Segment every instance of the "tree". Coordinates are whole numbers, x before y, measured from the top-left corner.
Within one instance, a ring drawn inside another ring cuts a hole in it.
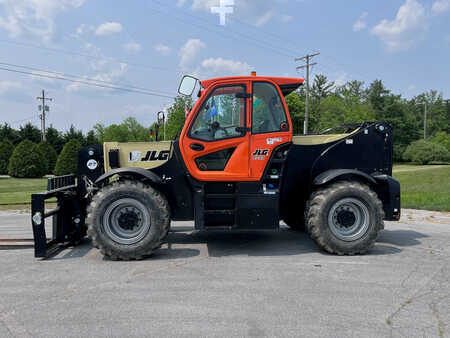
[[[190,111],[192,108],[192,97],[178,96],[175,100],[174,104],[168,109],[168,118],[166,128],[166,139],[170,140],[175,138],[181,131],[184,125],[186,112],[187,107]]]
[[[438,144],[423,140],[419,140],[414,142],[408,146],[404,154],[404,160],[411,161],[417,163],[423,164],[427,164],[431,162],[445,162],[450,161],[450,155],[448,150],[444,147]]]
[[[371,83],[365,94],[366,94],[367,99],[372,106],[375,112],[375,120],[381,120],[384,118],[385,98],[391,92],[386,88],[381,80],[376,80]]]
[[[449,152],[450,150],[450,135],[448,134],[444,131],[441,131],[437,133],[436,134],[433,138],[430,139],[431,143],[432,142],[440,145],[445,147]]]
[[[9,175],[13,177],[24,178],[34,178],[41,177],[45,174],[46,166],[46,162],[41,152],[37,150],[37,145],[27,139],[25,139],[15,148],[13,153],[10,159],[8,167],[8,171]]]
[[[305,112],[305,102],[301,100],[301,98],[298,91],[295,91],[286,96],[286,102],[291,118],[295,135],[303,133],[303,128]]]
[[[0,142],[8,140],[9,141],[15,145],[19,143],[20,141],[20,137],[18,131],[12,128],[11,127],[11,126],[6,123],[4,123],[0,128]]]
[[[80,145],[81,143],[81,145],[85,143],[85,139],[83,134],[81,130],[77,130],[74,126],[75,125],[71,125],[69,129],[64,135],[63,137],[65,142],[66,143],[72,140],[77,140]]]
[[[85,146],[100,144],[99,140],[98,139],[95,134],[94,130],[91,130],[87,133],[85,141]]]
[[[58,157],[55,168],[55,175],[60,176],[62,175],[75,174],[77,170],[78,151],[81,147],[80,143],[77,139],[73,139],[66,143],[63,149]]]
[[[41,131],[35,126],[28,122],[25,126],[21,126],[18,133],[21,140],[23,140],[27,139],[32,142],[35,143],[39,143],[41,140]]]
[[[104,125],[100,123],[96,123],[93,128],[94,134],[97,140],[101,143],[105,142],[104,137],[105,131],[105,127]]]
[[[42,142],[37,145],[37,150],[41,152],[45,160],[46,164],[46,174],[50,174],[54,172],[57,159],[58,156],[56,150],[47,142]]]
[[[8,140],[4,140],[6,141],[0,142],[0,174],[7,174],[8,172],[8,166],[9,160],[14,150],[14,145]]]
[[[50,126],[46,131],[46,142],[48,142],[58,154],[60,153],[65,143],[65,141],[60,132],[55,128],[51,125]]]

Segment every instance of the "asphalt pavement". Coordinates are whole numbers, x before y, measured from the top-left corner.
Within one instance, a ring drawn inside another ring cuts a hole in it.
[[[82,246],[66,249],[49,260],[34,259],[30,242],[18,242],[14,246],[14,239],[31,239],[30,215],[22,212],[0,212],[0,337],[88,337],[170,336],[329,337],[450,337],[450,213],[404,210],[401,222],[388,222],[373,250],[364,256],[342,257],[327,254],[318,249],[306,234],[294,232],[283,226],[279,231],[232,233],[223,232],[205,233],[194,232],[191,222],[175,222],[169,236],[170,246],[166,245],[145,261],[117,262],[106,259],[86,241]]]

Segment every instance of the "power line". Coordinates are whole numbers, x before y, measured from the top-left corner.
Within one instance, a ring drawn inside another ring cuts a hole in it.
[[[321,53],[319,52],[312,54],[308,54],[305,56],[298,58],[295,59],[295,61],[301,61],[306,60],[306,65],[299,66],[296,68],[297,70],[301,69],[306,68],[306,92],[305,113],[304,128],[304,132],[305,136],[308,132],[309,114],[309,98],[310,84],[309,80],[310,74],[310,67],[311,67],[317,64],[318,63],[310,63],[310,61],[313,57],[317,56]]]
[[[26,121],[33,120],[37,118],[37,116],[36,115],[32,115],[32,116],[22,119],[10,122],[10,126],[11,125],[19,123]]]
[[[230,29],[225,30],[221,30],[217,25],[209,26],[201,25],[188,21],[176,16],[171,13],[167,13],[159,9],[152,7],[151,9],[160,13],[166,15],[170,14],[170,17],[182,22],[201,29],[203,32],[214,33],[230,39],[235,40],[237,35],[238,38],[243,38],[251,42],[255,45],[263,49],[270,50],[273,52],[286,57],[291,57],[296,54],[289,52],[282,52],[283,47],[274,46],[270,47],[270,44],[267,43],[267,41],[259,40],[249,36],[241,33],[242,32],[235,33]],[[191,17],[203,22],[206,20],[187,13],[182,12],[183,15]],[[169,8],[170,9],[177,9],[173,7],[165,5],[160,2],[156,0],[153,0],[153,2]],[[214,31],[216,32],[211,31],[212,27],[219,30]],[[233,32],[232,35],[226,33],[229,31]]]
[[[92,55],[61,49],[46,47],[38,45],[27,43],[13,41],[5,40],[0,39],[0,43],[14,44],[15,45],[44,50],[56,53],[60,53],[68,55],[77,56],[100,60],[106,60],[121,64],[125,64],[129,66],[141,68],[148,69],[163,71],[173,72],[174,69],[161,67],[144,65],[116,59],[111,57],[100,57]],[[181,71],[177,71],[176,73],[181,73]]]
[[[86,81],[71,79],[60,76],[54,76],[34,73],[30,72],[22,71],[11,69],[0,67],[0,70],[35,76],[54,79],[83,84],[87,85],[92,86],[111,89],[137,93],[145,95],[161,97],[168,98],[175,98],[172,96],[158,94],[145,91],[136,90],[115,86],[111,86],[94,83]]]
[[[86,80],[92,82],[96,82],[116,86],[118,85],[125,88],[129,88],[156,93],[164,95],[173,95],[170,93],[164,92],[150,89],[142,87],[133,86],[125,84],[117,83],[110,82],[82,76],[74,75],[66,73],[41,69],[33,67],[8,63],[0,62],[0,65],[11,67],[26,69],[41,72],[58,75],[59,76],[63,76],[76,79]],[[38,74],[33,73],[34,76]]]

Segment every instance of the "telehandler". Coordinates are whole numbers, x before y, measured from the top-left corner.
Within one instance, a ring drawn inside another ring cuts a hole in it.
[[[116,260],[135,260],[149,256],[165,242],[172,221],[194,220],[196,230],[235,230],[278,229],[281,220],[294,230],[306,230],[317,244],[327,252],[340,255],[363,254],[372,247],[384,225],[383,220],[400,220],[400,185],[392,176],[393,129],[385,122],[367,122],[336,127],[314,135],[294,136],[292,123],[284,97],[301,86],[305,80],[298,78],[264,77],[253,74],[249,76],[217,78],[201,81],[189,76],[184,76],[179,87],[179,93],[190,96],[198,86],[198,99],[187,117],[182,131],[174,141],[129,143],[108,142],[100,146],[89,146],[79,150],[77,174],[48,179],[48,191],[32,195],[32,221],[36,257],[46,257],[62,244],[76,244],[87,235],[102,254]],[[45,218],[53,217],[53,235],[48,239],[45,230]],[[45,199],[57,197],[57,208],[50,211],[45,210]]]

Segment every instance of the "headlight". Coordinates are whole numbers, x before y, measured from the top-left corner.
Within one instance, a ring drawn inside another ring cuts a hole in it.
[[[42,216],[40,212],[36,212],[32,217],[32,220],[36,225],[40,225],[42,221]]]

